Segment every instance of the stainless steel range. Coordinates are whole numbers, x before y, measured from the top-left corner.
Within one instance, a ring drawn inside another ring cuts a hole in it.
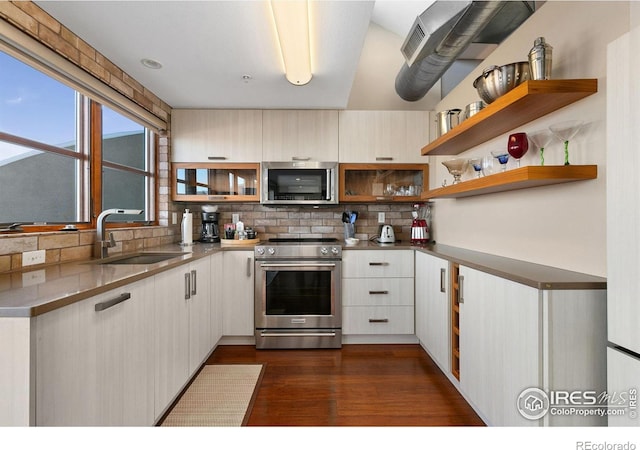
[[[340,348],[342,339],[341,265],[342,248],[336,239],[276,239],[255,247],[255,339],[257,349],[308,348]]]

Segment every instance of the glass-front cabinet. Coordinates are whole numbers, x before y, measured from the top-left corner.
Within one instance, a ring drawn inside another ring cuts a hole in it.
[[[173,201],[203,201],[230,202],[239,201],[248,202],[253,201],[258,202],[260,197],[259,174],[260,164],[255,163],[172,163],[172,176],[173,182],[172,197]]]
[[[340,163],[339,168],[339,183],[340,191],[339,202],[418,202],[424,190],[428,190],[428,164],[362,164]]]

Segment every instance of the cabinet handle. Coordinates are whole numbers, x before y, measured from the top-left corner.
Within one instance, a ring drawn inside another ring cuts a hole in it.
[[[124,293],[119,296],[113,299],[103,302],[95,304],[95,312],[100,312],[127,300],[131,297],[131,293]]]
[[[308,157],[299,157],[293,156],[291,159],[294,161],[308,161],[312,158]]]
[[[369,262],[369,266],[387,266],[390,264],[387,262]]]
[[[223,200],[227,198],[227,196],[223,195],[208,195],[207,198],[209,200]]]
[[[445,268],[441,268],[440,271],[440,291],[441,293],[445,293],[446,291],[445,284],[446,274],[446,270]]]
[[[247,277],[251,277],[252,271],[251,273],[252,259],[253,258],[249,257],[247,259],[247,269],[246,273]]]
[[[210,156],[209,155],[208,160],[225,160],[228,159],[224,156]]]
[[[464,276],[460,275],[459,274],[458,281],[458,303],[463,305],[464,301],[464,296],[463,292],[464,284]]]
[[[186,300],[190,299],[191,293],[190,284],[191,278],[190,273],[185,273],[185,300]]]
[[[384,319],[369,319],[369,323],[388,323],[389,321],[390,320],[386,318]]]
[[[385,290],[381,290],[383,291],[369,291],[370,296],[371,295],[383,294],[388,294],[389,292]]]
[[[196,295],[197,293],[197,272],[196,270],[192,270],[191,273],[191,295]]]
[[[393,157],[375,157],[376,161],[392,161],[393,159]]]

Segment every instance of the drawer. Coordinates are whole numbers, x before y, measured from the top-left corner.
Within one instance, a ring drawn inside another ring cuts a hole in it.
[[[369,278],[392,277],[414,277],[414,259],[412,250],[358,250],[356,251],[347,251],[343,253],[342,268],[342,278]]]
[[[343,309],[343,334],[347,335],[366,334],[414,334],[414,308],[411,306],[345,306]]]
[[[409,306],[414,306],[414,284],[412,278],[379,278],[375,279],[365,278],[348,278],[342,280],[342,306],[398,306],[402,305]]]

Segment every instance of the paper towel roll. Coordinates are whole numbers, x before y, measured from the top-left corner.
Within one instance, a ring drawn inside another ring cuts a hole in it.
[[[192,219],[193,221],[192,215],[189,211],[189,209],[185,209],[182,220],[181,234],[182,236],[182,245],[191,245],[193,241],[192,232],[193,232]]]

